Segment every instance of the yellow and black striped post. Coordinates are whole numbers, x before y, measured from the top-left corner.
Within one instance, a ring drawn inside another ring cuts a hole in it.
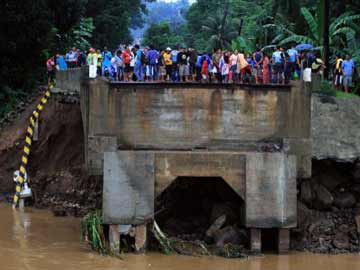
[[[39,118],[40,114],[43,109],[43,107],[47,102],[51,95],[51,89],[53,88],[53,84],[49,84],[48,87],[36,108],[33,112],[29,120],[30,123],[27,129],[23,151],[19,172],[20,172],[17,181],[15,194],[13,198],[13,208],[17,207],[20,196],[24,183],[26,170],[29,160],[30,153],[34,131],[35,123]]]

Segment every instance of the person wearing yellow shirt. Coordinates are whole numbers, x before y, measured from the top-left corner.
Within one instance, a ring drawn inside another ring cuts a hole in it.
[[[90,65],[95,65],[97,63],[97,59],[95,50],[92,48],[91,47],[87,56],[87,63],[90,67]]]
[[[342,73],[342,66],[343,60],[339,54],[337,56],[336,54],[336,59],[334,71],[334,77],[333,75],[334,80],[334,84],[339,91],[342,85],[343,74]]]
[[[238,68],[237,73],[240,74],[240,82],[243,83],[246,75],[249,70],[251,73],[251,68],[245,57],[245,55],[243,51],[241,51],[238,55],[238,62],[237,66]]]
[[[101,51],[98,49],[96,52],[95,57],[96,55],[97,61],[97,74],[100,76],[102,76],[102,63],[103,57]]]
[[[163,54],[163,62],[165,66],[166,72],[166,81],[168,81],[170,80],[172,75],[172,71],[173,63],[171,59],[171,48],[168,47],[164,53]]]

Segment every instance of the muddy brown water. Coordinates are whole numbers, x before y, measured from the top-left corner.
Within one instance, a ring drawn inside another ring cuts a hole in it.
[[[360,269],[360,255],[336,255],[331,256],[302,253],[294,253],[286,256],[268,255],[246,259],[227,259],[216,257],[206,257],[168,256],[157,253],[148,253],[144,255],[126,255],[122,260],[115,258],[101,256],[91,251],[87,246],[80,242],[80,220],[75,218],[63,218],[55,217],[47,211],[28,209],[24,212],[13,211],[9,205],[0,204],[0,270],[7,270],[73,270],[113,270],[126,269],[133,270],[158,269],[187,270],[213,270],[276,270],[313,270],[349,270]]]

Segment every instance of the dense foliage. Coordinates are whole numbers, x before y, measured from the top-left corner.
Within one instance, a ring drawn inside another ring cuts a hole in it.
[[[357,64],[358,73],[360,69],[360,49],[358,45],[360,40],[360,2],[355,0],[334,1],[330,0],[300,0],[296,1],[286,0],[198,0],[189,7],[185,15],[186,20],[181,27],[177,26],[176,29],[170,25],[170,33],[174,35],[183,43],[200,51],[209,51],[219,47],[225,49],[242,49],[250,53],[257,47],[263,48],[268,54],[277,45],[288,47],[293,43],[310,43],[321,50],[327,66],[332,67],[337,53],[344,57],[348,52]],[[160,39],[161,32],[149,31],[157,28],[153,24],[145,34],[145,38],[151,35],[151,39]]]
[[[63,0],[59,1],[53,0],[35,0],[29,1],[5,0],[0,2],[0,46],[2,53],[0,60],[0,116],[10,108],[20,98],[24,96],[23,92],[29,91],[39,79],[44,78],[46,58],[58,52],[63,52],[73,46],[86,49],[90,46],[116,48],[120,42],[131,42],[131,37],[129,28],[133,21],[129,18],[138,17],[146,10],[145,2],[150,2],[154,0],[143,1],[139,0]]]
[[[173,33],[171,29],[169,24],[165,22],[162,22],[158,24],[152,24],[147,30],[144,37],[143,42],[145,44],[151,45],[157,48],[165,49],[167,47],[174,47],[183,42],[183,40],[180,36],[175,33]]]
[[[198,0],[190,6],[186,0],[170,3],[151,0],[35,0],[29,1],[5,0],[0,2],[0,47],[2,54],[0,61],[0,115],[24,96],[26,91],[32,88],[35,82],[45,75],[45,59],[59,51],[63,52],[73,46],[86,50],[90,45],[99,48],[106,46],[114,50],[119,44],[132,41],[130,28],[142,28],[143,24],[149,26],[143,41],[161,48],[182,43],[200,50],[211,50],[216,47],[229,48],[241,48],[250,52],[257,46],[264,47],[277,44],[287,46],[292,42],[310,42],[322,49],[325,35],[322,30],[327,17],[329,20],[329,46],[324,47],[325,52],[329,50],[331,59],[337,53],[350,53],[358,65],[360,61],[360,49],[358,45],[360,40],[360,0],[296,0]],[[330,2],[329,16],[325,16],[324,2]]]

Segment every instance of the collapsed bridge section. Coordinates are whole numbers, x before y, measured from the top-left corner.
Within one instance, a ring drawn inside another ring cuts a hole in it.
[[[221,177],[245,202],[240,208],[243,225],[251,229],[251,245],[254,250],[261,250],[261,229],[274,228],[279,229],[279,251],[287,250],[289,246],[289,228],[296,227],[296,177],[305,178],[311,176],[310,99],[310,93],[299,82],[290,86],[278,85],[227,85],[187,83],[183,84],[153,83],[111,83],[103,79],[85,80],[81,82],[81,105],[84,128],[86,165],[90,175],[104,175],[103,212],[105,222],[112,225],[136,225],[138,234],[142,236],[136,246],[140,249],[144,247],[145,231],[143,224],[154,217],[154,200],[160,194],[178,177]],[[116,231],[117,226],[109,226]]]

